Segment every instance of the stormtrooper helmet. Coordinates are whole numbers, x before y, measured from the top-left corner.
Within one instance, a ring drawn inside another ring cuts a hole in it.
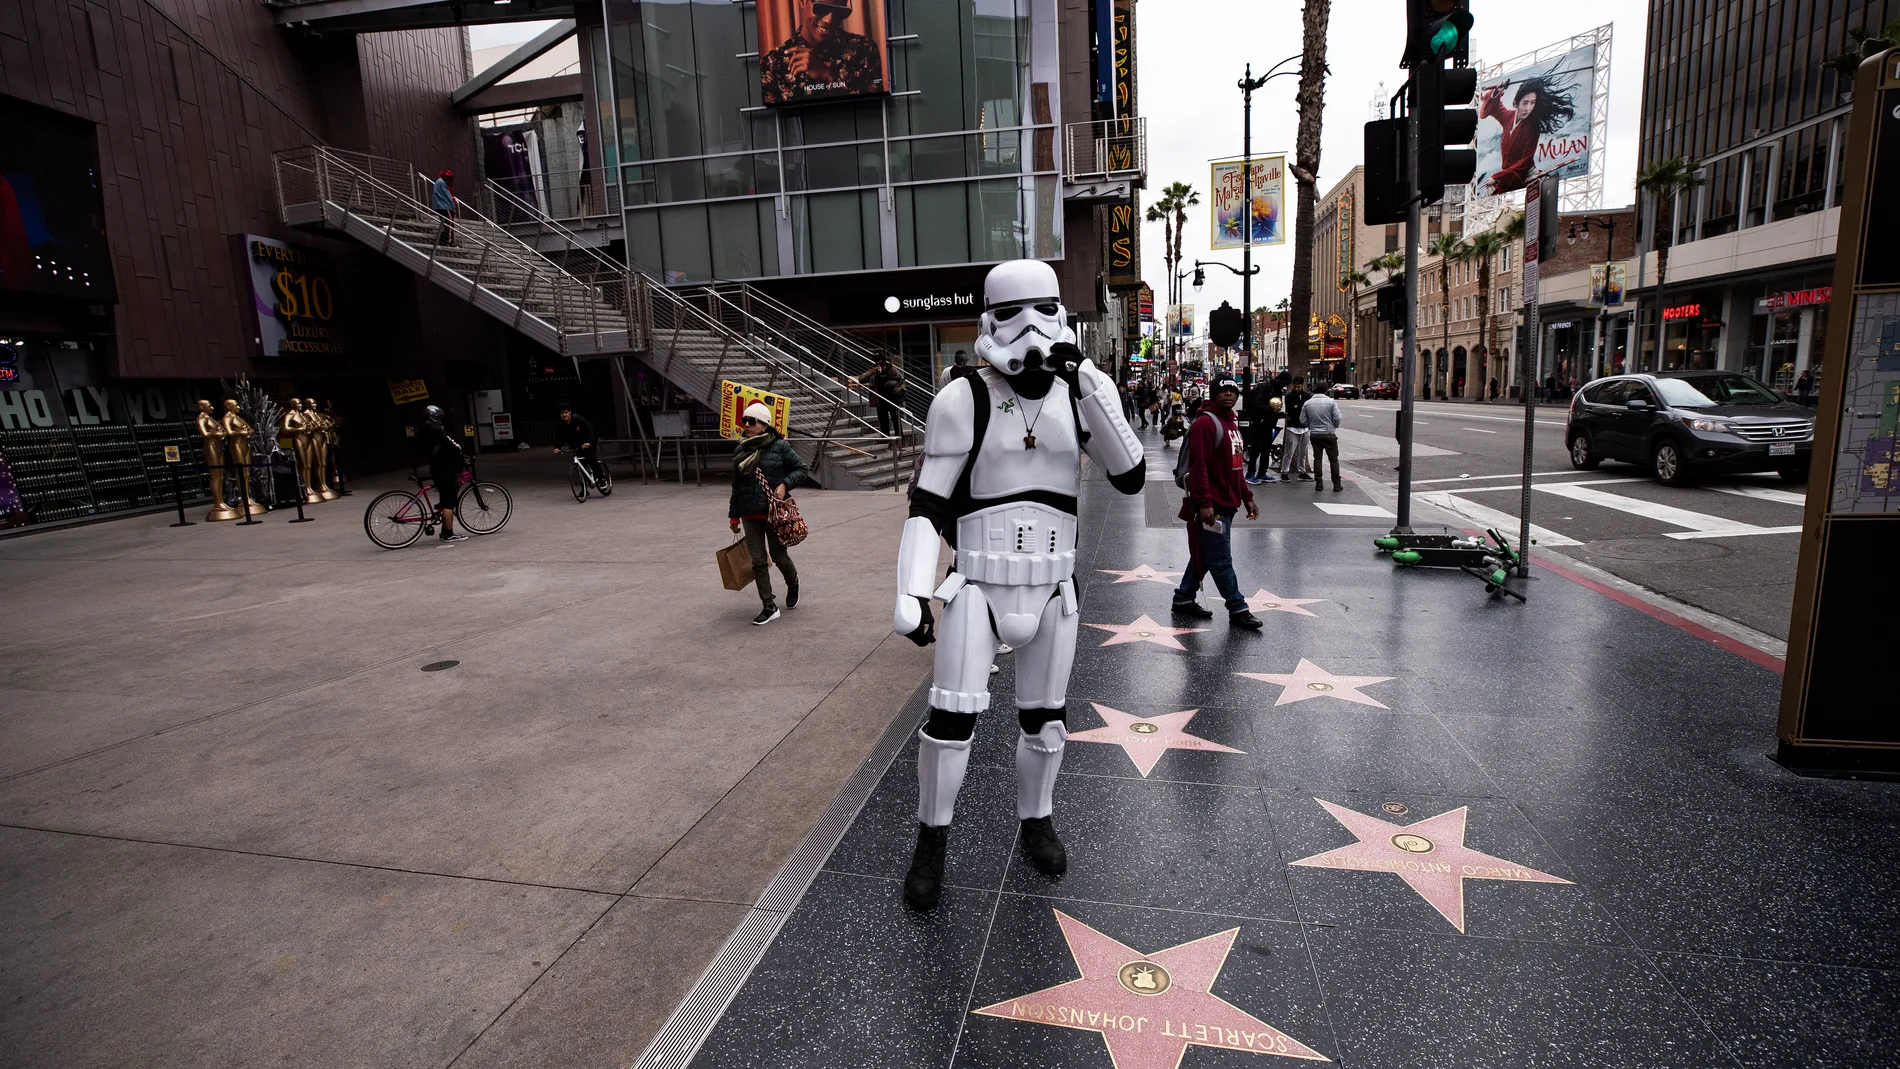
[[[981,332],[975,344],[979,356],[1005,376],[1015,376],[1026,369],[1040,367],[1054,345],[1063,342],[1073,345],[1076,339],[1059,296],[1057,276],[1050,264],[1037,260],[1024,259],[1002,263],[991,270],[985,280],[985,309],[981,318]]]

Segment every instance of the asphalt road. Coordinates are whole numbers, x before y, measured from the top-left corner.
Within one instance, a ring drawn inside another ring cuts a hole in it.
[[[1609,461],[1590,473],[1571,469],[1564,444],[1565,412],[1541,407],[1536,413],[1531,518],[1539,544],[1648,588],[1785,640],[1788,629],[1805,487],[1785,483],[1774,473],[1714,478],[1686,487],[1666,487],[1636,467]],[[1493,526],[1507,518],[1512,534],[1518,525],[1523,447],[1523,408],[1505,405],[1421,402],[1416,406],[1416,446],[1412,491],[1420,499],[1464,516],[1471,526]],[[1397,406],[1396,401],[1346,401],[1346,428],[1391,438]],[[1348,463],[1368,479],[1396,484],[1395,459],[1364,457]]]

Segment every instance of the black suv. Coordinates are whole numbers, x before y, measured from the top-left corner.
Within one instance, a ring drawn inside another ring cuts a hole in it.
[[[1786,400],[1749,375],[1724,371],[1689,371],[1611,377],[1590,382],[1571,401],[1566,437],[1571,464],[1579,470],[1594,469],[1604,458],[1644,465],[1663,483],[1680,485],[1699,473],[1778,471],[1787,482],[1807,482],[1814,424],[1811,412]]]

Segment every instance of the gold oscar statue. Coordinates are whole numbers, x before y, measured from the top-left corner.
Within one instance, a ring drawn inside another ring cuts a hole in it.
[[[290,439],[291,449],[303,494],[304,504],[312,504],[321,500],[315,493],[312,485],[311,456],[311,435],[309,414],[304,411],[301,399],[289,398],[280,420],[281,435]]]
[[[340,497],[343,486],[343,481],[340,471],[340,435],[341,419],[335,412],[333,400],[325,400],[323,411],[326,427],[326,459],[329,465],[326,474],[326,485],[338,490]]]
[[[236,477],[245,480],[243,494],[248,495],[252,449],[250,439],[254,429],[239,413],[237,400],[225,399],[222,423],[225,436],[228,460]],[[262,503],[252,500],[248,503],[250,515],[260,515],[267,511]]]
[[[208,400],[199,400],[196,424],[202,440],[202,454],[209,476],[208,480],[213,506],[206,515],[206,521],[226,521],[239,519],[243,513],[227,504],[225,498],[225,473],[222,467],[225,461],[225,433],[223,425],[213,413],[212,406]]]
[[[330,418],[320,412],[315,398],[305,398],[305,404],[311,427],[313,485],[322,500],[335,500],[339,495],[329,483]]]

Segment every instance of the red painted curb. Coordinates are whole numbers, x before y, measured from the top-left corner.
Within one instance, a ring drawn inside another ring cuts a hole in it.
[[[1695,623],[1658,606],[1562,567],[1551,564],[1545,558],[1535,558],[1534,565],[1549,571],[1716,645],[1727,651],[1780,674],[1785,673],[1785,661],[1736,639]]]

